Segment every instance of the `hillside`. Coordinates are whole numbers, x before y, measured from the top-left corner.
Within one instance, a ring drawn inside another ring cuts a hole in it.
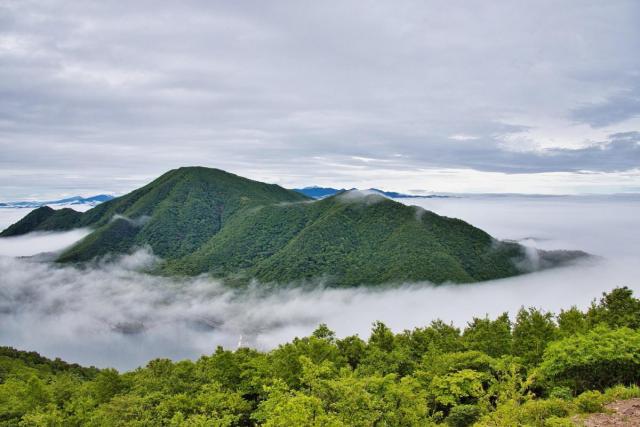
[[[381,196],[350,192],[311,203],[266,206],[238,215],[220,232],[193,254],[168,263],[166,272],[188,274],[211,272],[220,276],[242,273],[265,282],[297,281],[322,276],[329,283],[349,286],[363,283],[374,284],[387,282],[429,280],[438,283],[446,281],[469,282],[511,276],[519,273],[511,259],[520,257],[520,246],[512,244],[496,244],[488,234],[460,220],[443,217],[389,200]]]
[[[48,206],[43,206],[32,211],[23,218],[0,233],[0,237],[8,237],[20,235],[36,231],[59,231],[68,230],[80,226],[81,213],[70,208],[65,208],[56,210]]]
[[[63,218],[71,209],[54,210],[48,207],[40,207],[1,233],[2,237],[14,236],[34,231],[54,231],[77,227],[93,227],[95,231],[62,256],[61,261],[81,261],[105,254],[114,249],[125,251],[136,245],[148,245],[160,256],[171,258],[191,252],[220,230],[224,222],[238,210],[270,203],[291,202],[306,200],[304,196],[277,186],[253,181],[216,169],[190,167],[169,171],[149,184],[128,194],[103,203],[83,213],[76,212],[74,217],[65,222]]]
[[[338,286],[428,280],[435,283],[450,282],[464,283],[507,277],[521,273],[525,253],[517,243],[499,242],[483,231],[457,219],[447,218],[393,201],[379,195],[350,191],[316,201],[281,187],[249,180],[217,169],[191,167],[172,170],[145,186],[126,195],[106,202],[84,213],[43,207],[34,211],[3,232],[1,236],[14,236],[33,231],[65,230],[75,227],[92,227],[95,231],[59,256],[59,262],[80,262],[111,253],[125,253],[141,246],[148,246],[165,261],[158,271],[165,274],[194,275],[204,273],[246,282],[255,277],[263,282],[281,283],[322,278],[326,284]],[[549,266],[554,264],[554,254],[542,253],[542,261]],[[577,254],[564,252],[564,258],[573,258]]]

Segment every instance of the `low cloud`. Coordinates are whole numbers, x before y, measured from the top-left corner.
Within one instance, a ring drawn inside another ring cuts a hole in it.
[[[119,214],[115,214],[111,219],[111,221],[123,220],[135,227],[141,227],[147,223],[151,218],[151,217],[147,215],[143,215],[139,217],[135,218],[130,218],[124,215]]]
[[[90,229],[77,229],[66,232],[60,233],[31,233],[27,235],[16,237],[0,238],[0,256],[10,256],[14,257],[23,256],[31,256],[41,253],[56,252],[68,247],[90,233]]]
[[[346,203],[351,203],[355,202],[360,203],[365,203],[366,205],[370,205],[378,203],[388,198],[378,192],[371,190],[348,190],[338,195],[336,199]]]
[[[68,265],[57,265],[28,258],[0,257],[0,343],[80,363],[131,369],[155,357],[194,358],[213,351],[218,344],[233,349],[239,342],[262,349],[272,348],[297,336],[307,335],[320,323],[325,322],[341,336],[356,334],[367,337],[373,320],[381,320],[397,331],[426,325],[437,317],[461,327],[474,316],[495,315],[508,310],[513,316],[520,306],[535,306],[554,311],[576,304],[585,307],[603,292],[624,284],[640,292],[640,267],[637,262],[640,240],[637,221],[640,216],[640,204],[637,200],[566,198],[502,198],[489,198],[409,200],[435,212],[461,217],[501,238],[528,239],[526,243],[545,249],[582,249],[602,255],[602,259],[585,261],[571,266],[480,284],[435,286],[425,283],[400,285],[390,288],[325,289],[320,282],[315,289],[282,289],[269,292],[257,284],[245,291],[232,290],[206,276],[182,279],[151,276],[143,272],[159,260],[146,248],[132,254],[80,268]],[[48,239],[57,240],[65,234],[48,234]],[[616,212],[615,218],[604,213]]]

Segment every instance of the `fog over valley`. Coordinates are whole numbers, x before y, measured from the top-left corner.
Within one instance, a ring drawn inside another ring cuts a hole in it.
[[[50,264],[41,257],[20,258],[38,253],[60,250],[85,235],[82,229],[59,233],[33,233],[24,236],[0,239],[0,338],[3,344],[39,352],[46,356],[89,365],[132,369],[156,357],[193,358],[211,352],[219,345],[233,349],[240,344],[267,350],[298,336],[306,335],[324,322],[341,337],[356,333],[366,338],[373,321],[382,320],[395,331],[423,326],[438,318],[462,327],[474,316],[495,316],[508,310],[512,317],[521,306],[533,306],[554,311],[576,304],[583,308],[605,291],[624,284],[638,292],[640,272],[637,255],[640,251],[640,197],[623,195],[567,197],[480,196],[440,199],[405,199],[406,204],[418,205],[442,215],[461,218],[501,239],[517,240],[524,244],[542,249],[579,249],[598,256],[569,266],[506,279],[466,285],[395,284],[386,288],[324,289],[320,281],[314,290],[286,288],[267,293],[257,282],[246,291],[234,291],[205,276],[183,279],[153,276],[143,272],[159,260],[147,248],[141,248],[133,254],[80,267]],[[0,229],[28,213],[29,209],[0,209]]]

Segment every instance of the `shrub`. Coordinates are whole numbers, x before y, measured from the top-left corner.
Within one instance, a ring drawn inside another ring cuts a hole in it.
[[[449,415],[445,420],[448,425],[452,427],[466,427],[471,425],[479,418],[480,414],[480,408],[474,405],[458,405],[453,407],[450,411]]]
[[[562,418],[554,416],[551,417],[544,421],[544,427],[575,427],[575,423],[570,420],[572,419],[566,418]]]
[[[635,398],[640,398],[640,389],[637,385],[633,385],[628,387],[623,385],[618,385],[608,389],[604,393],[605,402],[611,402],[617,400],[623,400]]]
[[[568,416],[571,412],[572,406],[570,403],[564,400],[556,398],[551,398],[544,400],[532,400],[522,405],[521,409],[522,413],[521,418],[524,424],[527,425],[543,426],[546,420],[554,416],[560,418]]]
[[[539,371],[540,376],[552,386],[567,386],[572,388],[576,394],[590,389],[603,390],[607,387],[622,383],[634,383],[640,381],[640,332],[624,328],[616,330],[610,330],[606,328],[598,328],[585,334],[580,334],[551,343],[546,350]]]
[[[561,386],[557,386],[559,387],[554,387],[549,394],[550,399],[551,398],[557,398],[565,400],[569,400],[573,397],[571,389],[569,387]]]
[[[572,403],[559,399],[554,398],[545,400],[532,400],[520,405],[513,401],[509,401],[499,405],[496,411],[488,413],[479,420],[476,426],[483,427],[523,426],[540,427],[562,427],[569,424],[563,421],[572,411],[573,407]]]
[[[577,397],[575,400],[576,405],[579,411],[585,413],[589,413],[602,412],[604,409],[603,405],[605,401],[604,396],[598,391],[586,391]]]

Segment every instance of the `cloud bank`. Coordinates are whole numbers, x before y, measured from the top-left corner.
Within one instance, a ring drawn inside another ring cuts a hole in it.
[[[218,344],[235,349],[241,339],[243,344],[267,350],[296,336],[308,335],[322,321],[342,336],[357,333],[366,338],[373,320],[381,320],[397,331],[426,325],[437,317],[462,327],[474,316],[496,315],[508,310],[512,315],[522,306],[534,306],[556,311],[574,304],[584,307],[601,293],[625,284],[640,293],[640,267],[637,262],[640,245],[640,200],[625,198],[532,198],[492,197],[488,198],[408,200],[440,213],[464,218],[501,238],[523,239],[544,249],[565,248],[584,249],[605,257],[567,267],[503,280],[471,285],[447,285],[435,287],[427,283],[402,285],[388,289],[283,289],[269,294],[258,286],[243,292],[232,291],[206,276],[180,280],[147,275],[143,271],[158,260],[144,249],[113,262],[96,263],[89,267],[57,266],[31,259],[0,256],[0,343],[41,352],[46,355],[80,363],[131,369],[155,357],[194,358],[213,351]],[[47,238],[54,240],[64,237],[51,234]],[[616,216],[604,215],[616,211]]]

